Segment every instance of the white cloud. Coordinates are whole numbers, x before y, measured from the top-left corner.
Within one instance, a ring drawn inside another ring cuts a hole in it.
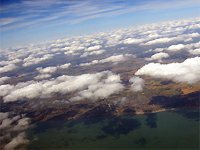
[[[117,62],[124,61],[126,59],[124,55],[118,55],[114,56],[111,56],[107,58],[100,60],[99,63],[113,62]]]
[[[49,67],[43,68],[39,67],[38,69],[37,67],[37,71],[42,74],[51,74],[57,71],[57,67]]]
[[[80,66],[88,66],[96,64],[100,63],[99,62],[99,60],[94,60],[88,63],[82,63],[78,65]]]
[[[164,48],[157,48],[152,51],[158,52],[160,52],[164,51]]]
[[[0,77],[0,84],[2,84],[6,81],[10,79],[11,78],[6,76],[4,77]]]
[[[200,48],[196,48],[198,49],[191,50],[188,52],[194,55],[200,55]]]
[[[164,58],[168,58],[169,56],[169,54],[162,52],[158,53],[157,53],[151,56],[151,58],[149,58],[145,59],[149,61],[154,60],[159,60],[160,61]]]
[[[18,120],[17,125],[16,125],[11,129],[15,131],[19,131],[26,130],[29,126],[30,122],[30,118],[22,118]]]
[[[28,140],[26,139],[25,132],[26,129],[29,128],[30,118],[24,117],[26,118],[22,118],[26,115],[24,114],[20,115],[14,115],[13,112],[8,112],[4,113],[0,112],[0,129],[2,133],[1,133],[0,137],[1,145],[0,147],[4,149],[5,150],[10,150],[15,149],[19,146],[22,145],[27,144]],[[3,140],[5,142],[2,142]]]
[[[119,75],[115,75],[110,72],[107,72],[107,78],[103,79],[97,83],[89,85],[87,89],[84,90],[79,92],[77,96],[71,99],[73,101],[84,99],[91,99],[95,100],[101,98],[106,98],[110,96],[112,94],[117,93],[122,90],[123,90],[124,87],[123,86],[120,82],[121,82],[120,77]]]
[[[198,49],[200,46],[200,42],[196,42],[198,43],[192,43],[185,45],[186,48],[190,50],[191,49]]]
[[[153,63],[148,64],[139,69],[135,74],[138,75],[148,75],[157,78],[169,79],[174,81],[177,82],[186,82],[192,84],[197,82],[200,81],[200,57],[197,57],[193,58],[189,58],[184,61],[185,62],[179,63],[171,63],[167,64]]]
[[[51,74],[40,74],[35,77],[34,78],[34,79],[39,80],[46,79],[51,77]]]
[[[132,91],[139,92],[143,90],[144,84],[144,80],[142,78],[135,76],[133,77],[128,81],[131,83],[132,83],[131,88]]]
[[[23,61],[20,59],[14,59],[12,60],[4,61],[0,61],[0,65],[6,65],[13,64],[17,64]]]
[[[31,81],[19,83],[16,85],[1,85],[0,88],[4,90],[2,94],[4,101],[5,102],[14,101],[23,99],[26,100],[26,99],[41,98],[49,97],[54,93],[66,94],[72,92],[78,91],[80,92],[86,90],[86,91],[92,89],[94,94],[100,95],[96,97],[100,97],[101,94],[105,96],[105,97],[116,92],[117,92],[123,88],[123,86],[119,83],[120,79],[118,75],[112,74],[114,73],[107,71],[102,72],[93,74],[85,74],[77,76],[70,76],[64,75],[54,79],[49,80],[35,81]],[[108,90],[106,94],[104,90],[104,89]],[[97,86],[94,90],[93,88],[96,86]],[[113,88],[109,90],[108,89],[108,88]]]
[[[19,82],[15,87],[14,85],[14,89],[11,91],[10,92],[7,96],[4,97],[5,101],[13,101],[26,98],[29,99],[35,98],[39,97],[42,92],[43,88],[41,85],[41,83],[37,82],[35,82],[35,83],[22,86],[23,87],[20,87]]]
[[[196,32],[197,33],[191,33],[190,36],[191,37],[193,38],[200,37],[200,34]]]
[[[12,150],[16,149],[17,146],[26,144],[30,141],[26,139],[26,136],[24,132],[23,132],[19,134],[14,138],[7,144],[5,145],[4,150]]]
[[[68,63],[66,64],[65,64],[53,67],[47,67],[45,68],[39,67],[36,69],[39,73],[44,74],[51,74],[55,73],[58,69],[67,69],[71,64],[72,63]]]
[[[73,43],[73,41],[71,44],[66,46],[66,44],[64,48],[57,48],[55,49],[54,47],[53,51],[56,51],[54,50],[59,51],[64,51],[64,54],[67,55],[78,55],[81,53],[79,52],[85,49],[85,48],[83,44],[79,42],[75,43],[77,42]],[[65,44],[61,45],[64,46],[64,45]]]
[[[164,38],[160,38],[149,41],[144,44],[145,45],[150,45],[161,44],[171,42],[173,39],[174,41],[174,38],[170,38],[166,37]]]
[[[71,66],[71,63],[65,63],[67,64],[60,65],[59,68],[64,69],[70,68],[68,67]]]
[[[94,51],[88,52],[83,53],[80,57],[86,57],[92,55],[99,55],[104,53],[106,51],[104,50],[98,50]]]
[[[96,46],[87,47],[89,48],[85,51],[93,51],[98,50],[103,46],[99,45],[94,45]]]
[[[190,43],[193,41],[198,41],[199,33],[191,33],[199,30],[194,31],[193,28],[198,29],[197,23],[199,23],[199,19],[194,20],[188,20],[168,22],[156,24],[147,25],[142,27],[135,28],[122,29],[111,32],[107,32],[95,34],[90,36],[78,37],[74,37],[70,39],[62,39],[48,42],[44,44],[28,46],[27,48],[22,48],[11,51],[3,52],[4,65],[19,63],[21,66],[21,61],[24,63],[23,66],[28,66],[42,62],[51,59],[55,54],[62,55],[63,53],[70,54],[78,54],[86,57],[90,55],[96,55],[101,54],[110,50],[114,51],[115,48],[110,48],[112,46],[116,46],[117,53],[119,52],[121,44],[128,44],[147,43],[138,45],[142,50],[149,47],[145,45],[152,45],[156,47],[158,46],[153,44],[160,44],[161,47],[150,51],[158,51],[156,52],[166,51],[167,53],[158,53],[151,56],[150,60],[161,60],[168,57],[168,52],[171,56],[172,53],[168,50],[175,50],[180,49],[181,46],[185,46],[184,50],[188,50],[188,52],[194,55],[198,55],[199,51],[199,43]],[[24,83],[16,84],[16,86],[12,85],[2,85],[0,88],[0,95],[7,100],[11,100],[28,99],[30,98],[51,95],[52,92],[64,93],[64,94],[69,92],[68,87],[66,83],[61,84],[60,79],[51,79],[48,81],[42,79],[50,78],[52,74],[56,72],[59,69],[65,69],[69,67],[68,65],[55,66],[59,64],[54,64],[54,66],[50,66],[46,68],[40,68],[38,75],[34,78],[41,81],[32,81]],[[111,56],[100,60],[94,60],[90,62],[86,63],[80,64],[80,66],[86,66],[94,64],[98,64],[109,63],[115,64],[123,61],[133,56],[121,54],[117,54],[115,56]],[[167,47],[163,48],[163,43],[168,43],[169,45],[171,41],[174,45]],[[124,45],[124,49],[120,50],[124,53],[131,50]],[[67,82],[69,82],[68,77],[72,82],[75,78],[65,76]],[[38,91],[31,93],[32,90],[38,86]],[[63,55],[62,57],[66,57],[66,61],[70,56]],[[27,94],[22,94],[24,90]],[[90,93],[82,92],[86,95]],[[65,80],[61,81],[65,83]],[[185,43],[189,43],[191,44],[184,44]],[[177,41],[182,41],[178,43]],[[51,84],[52,90],[50,87]],[[106,57],[109,55],[105,55]],[[65,89],[61,87],[65,87]]]
[[[172,45],[166,49],[169,51],[179,51],[185,48],[185,45],[181,44],[177,44],[179,45]]]
[[[132,38],[128,38],[124,40],[123,43],[126,44],[138,44],[144,41],[143,39],[138,39]]]
[[[199,29],[200,28],[200,24],[193,24],[189,26],[188,25],[188,29]]]
[[[2,129],[10,127],[10,126],[13,122],[13,120],[9,118],[4,118],[6,119],[2,120],[2,122],[0,126],[0,129]]]
[[[71,63],[67,63],[65,64],[53,67],[47,67],[45,68],[39,67],[36,69],[40,74],[35,77],[35,79],[39,80],[43,79],[50,78],[53,73],[54,73],[59,69],[65,69],[70,68],[68,67],[72,64]]]
[[[19,67],[14,64],[8,64],[8,65],[1,67],[0,68],[0,73],[2,73],[12,71],[18,68]]]
[[[96,64],[107,63],[109,62],[116,63],[127,60],[128,59],[131,57],[134,57],[135,59],[135,56],[130,54],[123,54],[119,55],[111,56],[101,60],[94,60],[88,63],[83,63],[79,65],[82,66],[87,66]]]
[[[8,94],[13,88],[14,90],[14,86],[7,84],[3,85],[0,85],[0,89],[1,93],[0,91],[0,96],[4,96]]]
[[[200,54],[199,53],[198,50],[200,46],[200,42],[195,42],[197,43],[182,44],[171,45],[171,46],[163,48],[157,48],[153,50],[148,50],[151,51],[160,52],[164,51],[168,51],[169,53],[172,52],[184,51],[182,50],[187,51],[191,54],[196,55]]]
[[[30,56],[24,59],[23,67],[24,66],[25,67],[33,65],[38,64],[42,62],[46,61],[53,58],[53,55],[51,54],[47,54],[42,57],[36,57]]]
[[[10,118],[9,115],[8,111],[7,113],[1,113],[1,120],[0,129],[7,130],[13,127],[13,125],[12,124],[17,121],[20,117],[19,116],[15,116]]]

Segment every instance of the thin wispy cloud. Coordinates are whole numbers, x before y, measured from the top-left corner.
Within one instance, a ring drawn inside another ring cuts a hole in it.
[[[97,18],[115,16],[127,13],[140,12],[138,11],[151,10],[166,9],[176,7],[176,8],[180,7],[184,7],[190,5],[194,6],[200,4],[200,2],[195,0],[185,0],[181,1],[175,0],[165,1],[161,0],[141,1],[136,1],[132,0],[128,1],[122,0],[115,0],[91,1],[93,0],[80,1],[78,0],[74,1],[66,0],[68,1],[58,0],[49,0],[41,1],[37,0],[33,1],[29,0],[22,0],[22,1],[2,3],[1,8],[1,12],[0,23],[1,31],[5,31],[19,28],[28,27],[35,25],[39,25],[44,24],[47,26],[50,24],[77,24],[89,20]]]

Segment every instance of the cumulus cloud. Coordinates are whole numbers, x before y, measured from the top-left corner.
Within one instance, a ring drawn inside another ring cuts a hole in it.
[[[61,47],[62,47],[64,46],[64,48],[57,47],[59,48],[53,48],[52,52],[53,51],[64,51],[64,54],[67,55],[79,55],[82,50],[86,49],[84,44],[79,41],[74,41],[69,44],[69,41],[65,41],[67,42],[64,44],[62,42]]]
[[[147,58],[146,60],[151,61],[152,60],[156,60],[160,61],[164,58],[168,58],[169,56],[169,54],[162,52],[158,53],[157,53],[151,56],[151,58]]]
[[[83,53],[80,57],[86,57],[92,55],[99,55],[104,53],[106,51],[104,50],[98,50],[94,51],[88,52]]]
[[[2,84],[6,81],[10,79],[11,78],[6,76],[4,77],[0,77],[0,84]]]
[[[188,52],[194,55],[200,55],[200,48],[196,48],[198,49],[191,50]]]
[[[48,67],[44,68],[40,67],[36,68],[36,69],[40,74],[35,77],[35,79],[39,80],[44,79],[50,78],[53,73],[54,73],[59,69],[65,69],[70,68],[68,67],[72,64],[71,63],[67,63],[65,64],[53,67]]]
[[[71,66],[71,63],[65,63],[67,64],[60,65],[59,68],[64,69],[70,68],[68,67]]]
[[[0,65],[6,65],[13,64],[17,64],[23,61],[20,59],[15,59],[6,61],[4,60],[5,61],[0,61]]]
[[[25,132],[28,127],[29,129],[30,123],[30,118],[25,117],[25,115],[23,114],[19,116],[20,115],[14,115],[11,111],[10,113],[8,112],[4,113],[0,112],[0,128],[1,132],[0,136],[0,140],[1,146],[0,144],[0,149],[6,150],[10,150],[15,149],[19,146],[26,144],[27,144],[28,140],[26,138]]]
[[[30,141],[26,139],[26,136],[24,132],[23,132],[19,134],[14,138],[7,144],[5,145],[4,150],[13,150],[20,145],[24,145],[28,143]]]
[[[40,74],[35,77],[34,78],[34,79],[39,80],[46,79],[51,77],[51,74],[45,74],[47,73],[43,74]]]
[[[123,43],[126,44],[138,44],[144,41],[143,39],[138,39],[132,38],[128,38],[124,40]]]
[[[117,62],[124,61],[125,60],[125,56],[123,55],[117,55],[115,56],[111,56],[107,58],[100,60],[99,63],[113,62]]]
[[[27,118],[22,118],[18,120],[17,125],[16,125],[11,129],[15,131],[19,131],[26,130],[29,126],[30,122],[30,118],[29,118],[25,117]]]
[[[98,62],[102,63],[111,62],[116,63],[117,62],[124,61],[133,56],[134,55],[128,54],[124,54],[126,55],[121,54],[123,55],[118,55],[109,57],[101,60]]]
[[[78,65],[80,66],[88,66],[96,64],[100,63],[99,62],[99,60],[94,60],[88,63],[82,63]]]
[[[190,50],[193,49],[198,49],[200,46],[200,42],[196,42],[198,43],[192,43],[185,45],[186,48]]]
[[[95,46],[88,47],[86,51],[93,51],[98,50],[103,46],[99,45],[95,45]]]
[[[171,54],[175,51],[180,50],[184,46],[184,50],[188,50],[191,55],[199,55],[199,43],[190,43],[193,42],[198,41],[199,35],[198,31],[199,27],[199,19],[195,19],[193,20],[175,21],[148,25],[136,28],[121,29],[110,32],[100,33],[88,36],[84,36],[49,41],[46,43],[37,45],[33,45],[23,48],[17,48],[13,50],[1,51],[3,61],[3,65],[0,64],[0,73],[5,71],[8,66],[7,65],[13,64],[18,66],[22,64],[24,67],[29,66],[50,60],[56,55],[66,57],[66,61],[71,55],[79,54],[82,57],[86,57],[92,55],[97,55],[108,52],[109,54],[115,50],[117,54],[120,50],[125,53],[130,51],[125,44],[138,44],[137,48],[142,50],[141,51],[137,50],[138,56],[144,56],[143,53],[148,54],[145,50],[149,45],[157,49],[148,52],[161,52],[151,56],[148,60],[156,60],[160,61],[164,58],[170,57],[167,53]],[[55,64],[52,66],[38,69],[38,75],[34,78],[41,81],[31,81],[23,83],[14,83],[17,85],[10,85],[8,84],[0,86],[0,94],[4,99],[6,101],[18,100],[23,99],[41,98],[56,92],[63,94],[73,91],[68,88],[67,84],[70,79],[73,83],[75,77],[71,76],[65,76],[62,78],[58,78],[47,80],[43,80],[51,77],[58,69],[67,69],[69,65],[56,66],[59,64]],[[120,54],[99,60],[94,60],[90,62],[80,64],[80,66],[87,66],[95,64],[111,63],[116,64],[134,56],[133,55]],[[74,61],[74,57],[77,61],[78,57],[75,56],[68,59]],[[163,47],[164,43],[168,43],[166,47]],[[124,49],[119,49],[121,45]],[[61,84],[61,80],[66,83]],[[83,89],[78,89],[79,93]],[[170,42],[174,45],[169,46]],[[160,48],[155,44],[159,44]],[[117,46],[113,48],[109,46]]]
[[[81,54],[79,52],[69,51],[68,51],[63,53],[66,55],[70,55],[73,56]]]
[[[160,38],[149,41],[144,44],[145,45],[150,45],[161,44],[170,42],[175,39],[173,38],[163,37],[165,38]]]
[[[8,111],[7,113],[1,113],[1,118],[2,116],[1,120],[0,129],[4,129],[5,130],[10,129],[8,130],[12,129],[13,131],[13,127],[15,124],[20,118],[20,116],[19,115],[15,116],[11,116],[10,118]]]
[[[17,68],[19,67],[14,64],[8,64],[8,65],[1,67],[0,68],[0,73],[2,73],[12,71],[16,69]]]
[[[39,73],[44,74],[50,74],[54,73],[59,69],[66,69],[72,64],[68,63],[66,64],[65,64],[53,67],[47,67],[45,68],[39,67],[36,69]]]
[[[13,86],[9,84],[4,84],[6,85],[0,85],[0,89],[1,93],[0,91],[0,96],[4,96],[8,94],[13,88],[14,90],[14,86]]]
[[[0,89],[4,90],[1,95],[2,97],[3,95],[4,102],[14,101],[19,100],[38,98],[42,98],[49,97],[54,93],[66,94],[72,92],[79,91],[79,93],[84,90],[93,89],[93,95],[97,94],[100,99],[101,95],[105,97],[116,92],[117,92],[123,88],[123,86],[121,85],[119,76],[114,74],[113,73],[108,71],[92,74],[85,74],[77,76],[70,76],[64,75],[48,81],[49,80],[35,81],[31,81],[19,83],[16,85],[2,85],[1,84]],[[106,89],[110,92],[105,93],[104,89]],[[113,88],[109,90],[108,89],[108,88]]]
[[[23,67],[24,66],[25,67],[33,65],[38,64],[42,62],[46,61],[53,58],[53,55],[51,54],[47,54],[42,57],[36,57],[30,56],[24,59]]]
[[[13,122],[13,120],[9,118],[6,118],[2,120],[0,127],[0,129],[8,128]]]
[[[181,44],[177,44],[179,45],[172,45],[166,49],[169,51],[179,51],[185,48],[185,45]]]
[[[162,33],[160,33],[162,36],[156,39],[151,40],[150,38],[149,41],[143,44],[140,44],[145,46],[148,45],[154,45],[154,46],[158,44],[163,44],[168,43],[181,41],[182,42],[190,42],[194,40],[194,39],[199,37],[200,34],[198,33],[184,33],[180,32],[176,33],[180,28],[177,27],[173,28],[168,28],[169,31],[165,30],[161,28],[158,28],[158,31],[162,29]],[[174,45],[171,47],[169,47],[169,51],[176,51],[180,50],[184,48],[183,46],[185,45],[181,44],[177,44],[179,45]],[[185,28],[182,29],[186,30]]]
[[[132,82],[131,86],[131,90],[137,92],[139,92],[143,90],[144,84],[144,80],[142,78],[136,76],[132,77],[129,81],[131,84]]]
[[[42,88],[41,83],[37,82],[34,83],[30,84],[32,83],[27,84],[27,83],[22,84],[18,83],[16,86],[12,86],[13,88],[10,92],[8,89],[9,94],[4,97],[4,100],[7,101],[13,101],[22,99],[26,98],[30,99],[34,98],[39,97],[43,87]]]
[[[135,74],[138,75],[148,75],[156,78],[160,78],[172,80],[176,82],[186,82],[192,84],[197,82],[200,81],[200,57],[196,57],[194,58],[189,58],[184,61],[185,62],[179,63],[172,63],[166,64],[154,63],[150,63],[144,66],[138,70]]]
[[[87,66],[96,64],[107,63],[109,62],[116,63],[127,60],[128,59],[131,57],[136,57],[134,55],[128,54],[124,54],[126,55],[122,54],[120,55],[111,56],[101,60],[94,60],[88,63],[83,63],[79,65],[82,66]]]
[[[57,67],[48,67],[44,68],[40,67],[36,69],[38,70],[37,71],[42,74],[51,74],[57,71]]]
[[[115,75],[109,72],[106,73],[108,73],[107,78],[103,79],[99,82],[98,83],[89,85],[87,89],[84,90],[79,92],[77,96],[71,99],[72,101],[76,100],[87,99],[91,99],[91,98],[95,100],[101,98],[106,98],[110,96],[110,95],[114,93],[118,93],[119,91],[123,90],[124,87],[123,86],[120,82],[121,82],[120,77],[119,75]]]
[[[196,32],[197,33],[191,33],[190,36],[191,37],[193,38],[200,37],[200,34]]]
[[[174,54],[170,52],[179,52],[185,50],[183,51],[188,52],[193,55],[199,55],[199,50],[198,50],[200,46],[200,42],[192,43],[194,42],[187,44],[178,44],[172,45],[168,47],[162,48],[157,48],[153,50],[151,49],[148,51],[151,52],[151,51],[158,52],[167,51],[169,53]]]

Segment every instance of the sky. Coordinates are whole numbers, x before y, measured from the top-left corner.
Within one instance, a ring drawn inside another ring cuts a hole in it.
[[[95,33],[103,31],[108,31],[119,28],[138,26],[138,25],[177,19],[195,18],[200,16],[200,0],[128,0],[59,0],[0,0],[0,42],[1,48],[7,48],[21,45],[30,44],[56,39]]]

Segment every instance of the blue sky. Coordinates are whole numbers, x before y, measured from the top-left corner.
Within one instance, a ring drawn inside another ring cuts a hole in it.
[[[200,0],[128,0],[41,0],[1,0],[0,8],[1,12],[0,17],[0,43],[2,48],[38,42],[65,37],[95,33],[101,31],[108,31],[117,28],[126,27],[168,20],[181,19],[199,17],[200,15]]]

